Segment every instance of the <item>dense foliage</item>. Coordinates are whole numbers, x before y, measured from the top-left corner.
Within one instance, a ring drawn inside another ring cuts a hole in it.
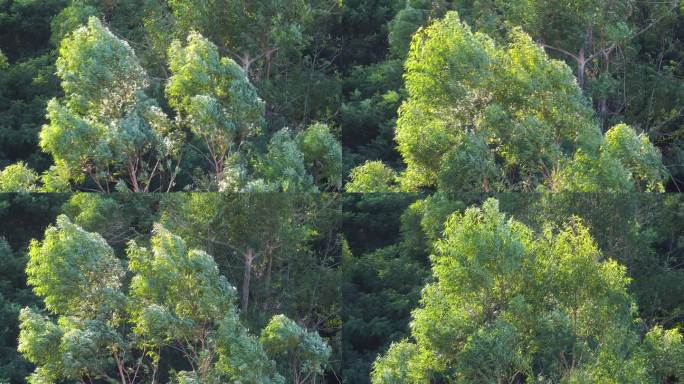
[[[461,287],[443,299],[454,300],[452,305],[475,305],[475,298],[458,298],[479,289],[477,284],[493,281],[495,294],[497,287],[528,279],[520,288],[519,297],[552,294],[552,287],[535,285],[560,279],[546,271],[525,279],[524,269],[506,264],[518,253],[505,249],[506,242],[488,238],[482,241],[465,238],[452,247],[466,247],[458,253],[445,246],[451,233],[465,231],[465,210],[474,222],[479,222],[480,206],[489,196],[480,194],[439,194],[427,195],[390,193],[346,196],[343,210],[345,219],[343,230],[348,241],[343,286],[343,355],[347,362],[344,380],[351,383],[368,382],[373,356],[386,352],[392,343],[411,340],[418,314],[426,304],[427,288],[437,283]],[[555,243],[558,234],[581,225],[583,237],[589,240],[597,258],[590,263],[612,262],[625,274],[628,282],[619,289],[628,297],[626,303],[633,328],[619,333],[621,338],[633,332],[640,336],[663,329],[676,339],[684,321],[682,297],[684,276],[681,217],[684,200],[678,195],[634,194],[497,194],[498,203],[491,202],[485,205],[507,224],[510,217],[531,236],[530,246],[541,247],[543,238],[548,234]],[[478,322],[480,328],[452,328],[449,318],[422,317],[432,341],[455,353],[477,330],[492,326],[497,315]],[[427,363],[436,359],[422,353],[425,359],[413,374],[421,375],[426,372],[432,381],[400,380],[388,373],[389,382],[456,382],[457,357],[442,364],[452,371],[440,371]],[[507,379],[522,382],[542,375],[552,382],[559,382],[559,376],[548,376],[554,365],[545,360],[534,364],[519,376],[512,375]],[[569,281],[579,284],[574,292],[580,293],[599,263],[575,274]],[[461,312],[466,316],[480,312],[462,311],[456,306],[451,313],[443,307],[429,307],[434,316],[454,317]],[[597,300],[605,296],[593,294],[609,287],[601,283],[585,290],[585,300]],[[390,360],[405,362],[414,346],[400,347]],[[544,304],[529,313],[538,317],[558,299],[545,295]],[[520,348],[520,355],[527,361],[534,358],[537,348],[527,344]],[[440,271],[450,274],[443,278],[435,272],[430,277],[430,265],[436,265],[436,258],[440,258]],[[474,286],[459,286],[471,280],[453,276],[456,272],[473,274]],[[635,382],[670,382],[668,377],[659,381],[651,376],[645,376]],[[572,348],[571,339],[558,339],[559,346]],[[612,311],[604,321],[615,322],[620,312]],[[443,332],[463,332],[452,342]],[[493,298],[481,296],[482,305],[495,305]],[[478,355],[473,364],[488,361],[485,355]],[[526,337],[542,331],[526,327]],[[568,261],[568,269],[579,267],[579,261]],[[473,382],[497,382],[490,378],[479,378]],[[542,257],[552,257],[554,252],[545,250]],[[561,263],[555,259],[547,262],[556,267]],[[475,252],[478,246],[486,247],[480,254]],[[619,359],[626,357],[619,354],[608,358]],[[540,341],[548,338],[539,333]],[[500,312],[506,306],[498,303]],[[675,352],[674,362],[681,352]]]
[[[26,157],[37,170],[33,170],[21,163],[3,170],[2,192],[37,190],[48,192],[76,190],[119,191],[130,190],[134,192],[191,190],[214,191],[311,191],[340,189],[342,184],[341,145],[328,124],[314,122],[330,120],[331,103],[336,93],[319,94],[322,87],[291,87],[297,79],[313,84],[316,76],[324,87],[329,81],[324,57],[319,57],[322,43],[305,34],[304,25],[332,13],[339,5],[323,1],[315,6],[301,2],[286,8],[277,2],[251,9],[249,3],[200,5],[177,1],[167,3],[143,2],[141,9],[136,9],[135,2],[106,2],[73,0],[52,19],[51,53],[56,72],[64,96],[53,98],[59,89],[41,95],[48,102],[31,112],[46,116],[46,124],[39,130],[20,132],[50,156],[53,165]],[[241,18],[241,23],[214,22],[211,17]],[[236,32],[239,25],[252,30],[254,34],[225,35]],[[231,26],[220,35],[206,24]],[[2,82],[3,95],[19,85],[11,82]],[[11,124],[35,124],[37,119],[27,117]],[[3,54],[1,65],[12,73],[13,67]],[[270,29],[270,21],[282,18],[282,24]],[[5,163],[22,158],[8,153]],[[19,128],[8,127],[8,134],[16,135]],[[204,37],[198,30],[207,34],[214,42]],[[258,18],[245,17],[247,11]]]
[[[9,219],[0,228],[7,241],[2,243],[2,261],[8,268],[2,272],[3,332],[0,347],[7,352],[0,361],[1,382],[22,383],[36,366],[29,382],[83,381],[88,382],[186,382],[315,383],[339,372],[339,291],[337,285],[339,207],[336,196],[255,194],[101,195],[83,193],[73,195],[3,194],[3,216]]]
[[[573,0],[0,0],[0,383],[380,383],[675,383],[684,381],[684,199],[678,195],[684,185],[684,5],[681,1]]]
[[[549,227],[538,233],[500,213],[497,200],[489,199],[479,208],[469,208],[464,213],[450,216],[445,224],[444,233],[434,244],[434,253],[431,258],[434,281],[422,290],[420,308],[412,313],[411,333],[414,343],[404,341],[393,344],[385,355],[375,362],[372,383],[485,382],[646,383],[661,383],[684,378],[684,353],[681,334],[676,330],[665,331],[658,325],[640,335],[641,329],[635,320],[624,267],[612,260],[604,260],[585,226],[576,217],[557,229]]]
[[[274,317],[257,340],[241,323],[234,305],[235,290],[219,272],[213,258],[203,251],[188,248],[183,240],[159,225],[155,226],[149,250],[131,241],[127,248],[127,268],[131,275],[129,288],[124,287],[125,268],[101,235],[84,231],[65,216],[59,216],[55,227],[47,228],[43,242],[31,242],[27,268],[28,280],[37,295],[43,299],[47,311],[56,317],[56,323],[47,316],[31,309],[22,310],[20,317],[19,351],[38,367],[28,382],[37,383],[73,379],[80,381],[106,379],[129,383],[158,381],[158,375],[170,376],[159,368],[162,363],[161,349],[169,347],[181,352],[192,369],[173,372],[171,380],[181,383],[197,382],[208,383],[231,381],[250,383],[285,383],[285,378],[279,374],[269,356],[294,355],[303,368],[296,366],[288,382],[303,383],[312,375],[321,374],[330,354],[330,349],[317,334],[304,331],[300,326],[283,316]]]
[[[542,186],[556,190],[595,191],[679,189],[682,157],[681,125],[684,84],[681,79],[681,4],[677,2],[595,2],[410,0],[376,1],[300,0],[244,2],[222,1],[116,1],[82,0],[26,1],[7,0],[0,5],[0,29],[9,37],[0,40],[0,100],[4,100],[0,130],[0,165],[22,161],[39,175],[56,165],[33,184],[47,191],[58,189],[205,190],[307,190],[309,176],[318,190],[340,189],[342,179],[351,177],[350,191],[355,191],[354,180],[378,169],[348,171],[368,161],[381,161],[402,174],[402,190],[442,185],[460,191],[530,191]],[[333,179],[321,184],[292,138],[317,121],[328,125],[334,139],[318,138],[328,157],[339,164]],[[46,142],[40,151],[38,134],[44,121],[72,132],[111,130],[117,133],[94,148],[66,148]],[[73,93],[97,101],[96,90],[127,98],[117,114],[95,118],[92,114],[103,107],[75,110]],[[641,163],[601,146],[612,138],[644,154]],[[81,47],[82,25],[91,25],[89,35],[99,39]],[[264,164],[270,150],[289,158],[275,165]],[[91,16],[101,21],[105,30],[93,31]],[[81,54],[94,59],[88,66],[78,66]],[[75,83],[68,77],[78,74],[85,82]],[[607,132],[616,127],[623,132],[608,137]],[[79,166],[66,159],[79,154]],[[64,92],[65,99],[47,103]],[[286,127],[290,133],[272,136]],[[343,160],[338,139],[346,149]],[[65,120],[67,111],[78,120]]]
[[[666,173],[658,152],[644,135],[639,135],[629,126],[621,124],[609,129],[604,137],[576,79],[566,64],[549,58],[540,46],[518,28],[509,33],[507,47],[501,47],[489,36],[479,32],[473,33],[455,12],[449,12],[444,18],[415,34],[405,63],[406,99],[399,109],[396,130],[396,140],[406,168],[400,180],[401,188],[408,191],[425,186],[453,192],[485,191],[533,191],[542,187],[553,190],[617,192],[662,190]],[[351,172],[351,191],[365,178],[382,177],[367,163]]]

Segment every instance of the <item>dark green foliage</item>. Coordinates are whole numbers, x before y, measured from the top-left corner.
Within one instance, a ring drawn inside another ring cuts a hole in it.
[[[45,108],[49,99],[59,94],[59,85],[55,75],[54,54],[44,54],[10,64],[0,70],[0,168],[21,160],[26,161],[31,167],[41,171],[47,168],[50,163],[46,155],[37,150],[38,140],[38,133],[45,120]]]
[[[0,228],[0,292],[0,366],[0,381],[7,380],[12,384],[19,384],[24,383],[24,379],[32,370],[31,364],[24,360],[17,351],[18,323],[19,311],[22,307],[36,305],[37,301],[27,284],[24,269],[27,260],[26,249],[31,238],[54,219],[59,211],[59,207],[67,197],[56,195],[45,196],[16,194],[0,194],[0,220],[3,224]]]
[[[50,24],[53,17],[61,11],[67,4],[69,0],[2,0],[0,4],[0,48],[9,58],[13,62],[47,53],[51,48],[49,43],[51,34]]]
[[[409,314],[418,302],[419,292],[426,276],[425,255],[413,252],[401,240],[401,215],[419,196],[408,194],[349,194],[345,195],[343,209],[344,217],[343,232],[348,245],[343,251],[343,284],[342,301],[343,335],[342,354],[344,365],[342,378],[344,383],[369,383],[371,363],[377,354],[386,349],[391,341],[400,339],[408,335]]]
[[[51,30],[50,25],[51,19],[67,5],[67,0],[5,0],[0,2],[0,168],[21,160],[27,161],[30,166],[41,171],[47,168],[49,161],[37,148],[38,139],[37,134],[44,121],[44,112],[47,101],[60,92],[55,76],[53,47],[50,43]]]

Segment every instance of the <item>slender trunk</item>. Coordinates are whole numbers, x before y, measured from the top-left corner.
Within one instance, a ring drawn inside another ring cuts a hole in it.
[[[126,380],[126,376],[124,371],[123,364],[116,353],[115,354],[115,358],[119,375],[121,379],[121,383],[123,384],[127,384]]]
[[[137,174],[136,176],[137,171],[133,164],[129,162],[129,173],[130,173],[133,192],[140,192],[140,188],[139,185],[137,178]]]
[[[266,290],[266,296],[265,294],[266,299],[263,303],[262,306],[264,310],[267,310],[267,305],[268,305],[271,293],[271,285],[272,267],[273,259],[272,250],[269,250],[267,254],[268,259],[267,260],[267,266],[264,286]]]
[[[249,247],[244,254],[244,268],[242,289],[241,304],[242,311],[245,312],[248,310],[249,301],[250,285],[251,275],[252,263],[254,259],[254,251]]]
[[[599,114],[601,121],[601,126],[602,130],[606,130],[606,123],[608,116],[608,111],[607,98],[602,93],[599,103]],[[603,59],[603,73],[609,73],[610,65],[610,49],[604,49],[602,53]]]
[[[269,251],[268,253],[267,272],[266,270],[265,285],[267,290],[270,294],[271,282],[272,268],[273,258],[272,251]]]
[[[251,68],[251,66],[255,59],[251,58],[250,54],[247,52],[241,57],[240,58],[240,63],[243,70],[245,74],[248,78],[251,78],[250,74]]]
[[[584,48],[581,48],[579,52],[578,59],[578,73],[577,71],[578,83],[581,89],[582,88],[584,87],[585,78],[584,80],[586,63],[585,52]]]

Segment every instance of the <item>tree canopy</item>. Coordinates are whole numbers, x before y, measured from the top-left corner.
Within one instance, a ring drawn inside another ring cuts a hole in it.
[[[339,384],[404,383],[673,383],[683,381],[684,330],[684,201],[678,193],[684,184],[684,5],[681,1],[587,0],[0,0],[0,384],[51,383],[314,383]]]
[[[632,128],[623,124],[613,127],[603,136],[590,106],[570,69],[565,63],[549,58],[543,49],[519,28],[511,31],[504,46],[482,32],[475,32],[453,12],[449,12],[445,17],[415,34],[412,41],[405,66],[407,98],[398,111],[396,142],[407,167],[401,178],[402,189],[409,190],[424,187],[456,192],[481,191],[533,191],[541,187],[554,190],[569,190],[617,192],[662,190],[666,172],[661,162],[659,152],[644,135],[638,137]],[[352,172],[352,189],[361,174],[368,174],[361,168]]]
[[[642,339],[627,286],[629,282],[624,268],[614,261],[604,260],[584,224],[576,218],[559,228],[547,228],[541,234],[500,212],[497,200],[489,199],[479,208],[469,208],[462,214],[453,214],[446,222],[443,236],[435,243],[432,264],[433,282],[423,289],[420,308],[414,311],[411,326],[412,341],[397,342],[374,364],[373,383],[484,382],[527,382],[532,381],[569,382],[662,382],[683,376],[682,337],[677,330],[664,331],[661,327],[653,327]],[[669,362],[660,366],[663,358]]]
[[[100,234],[87,232],[64,216],[58,216],[56,225],[47,229],[43,241],[32,241],[27,268],[28,280],[37,295],[44,300],[47,312],[42,313],[30,308],[23,309],[20,316],[19,351],[38,367],[29,380],[34,383],[68,380],[86,381],[96,379],[115,380],[127,383],[156,382],[163,376],[180,383],[238,381],[248,383],[308,382],[321,373],[330,356],[330,348],[317,334],[304,330],[297,324],[283,316],[274,317],[258,338],[242,324],[235,303],[236,291],[220,273],[212,257],[203,251],[188,248],[184,240],[156,224],[149,249],[132,241],[127,247],[128,259],[124,262],[116,257],[113,250]],[[182,355],[190,369],[164,372],[162,349],[172,348]],[[296,365],[279,373],[275,361],[281,359],[288,365],[293,358]]]

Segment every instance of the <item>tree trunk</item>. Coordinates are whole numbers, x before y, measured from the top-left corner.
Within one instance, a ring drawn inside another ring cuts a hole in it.
[[[267,251],[267,264],[264,287],[265,285],[265,299],[262,305],[263,310],[266,311],[271,298],[271,288],[272,272],[273,256],[273,252],[270,248]]]
[[[578,59],[578,68],[577,72],[578,82],[580,88],[584,87],[585,78],[584,80],[586,63],[585,52],[584,48],[581,48],[579,52]]]
[[[136,168],[132,162],[133,161],[129,160],[129,172],[131,179],[131,183],[133,191],[133,192],[137,193],[141,191],[140,190],[139,184],[137,178],[137,172]]]
[[[249,302],[250,285],[251,275],[252,263],[254,259],[254,252],[252,248],[248,248],[244,254],[244,268],[242,289],[241,304],[241,308],[243,312],[246,312],[248,308]]]

